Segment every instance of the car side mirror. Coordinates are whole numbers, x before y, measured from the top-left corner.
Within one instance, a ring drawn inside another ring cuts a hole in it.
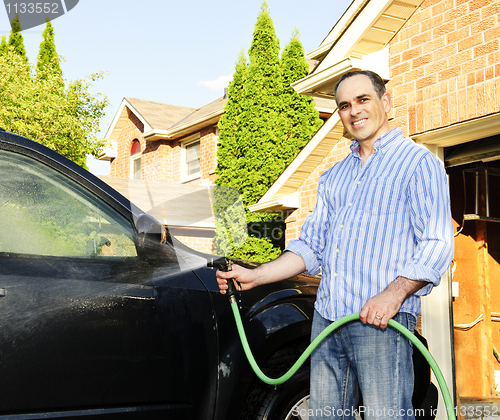
[[[162,245],[169,243],[171,244],[171,239],[166,227],[162,225],[155,219],[151,216],[147,214],[140,214],[135,222],[137,234],[136,243],[139,256],[146,260],[164,259],[168,257],[171,252],[168,252],[167,247]]]

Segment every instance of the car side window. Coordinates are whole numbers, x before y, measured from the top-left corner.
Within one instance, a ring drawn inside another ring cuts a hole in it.
[[[0,213],[2,225],[0,229],[0,252],[63,257],[94,258],[110,258],[133,257],[137,255],[134,240],[134,230],[130,222],[107,204],[74,181],[42,163],[19,154],[7,151],[0,151],[0,173],[4,175],[0,181]]]

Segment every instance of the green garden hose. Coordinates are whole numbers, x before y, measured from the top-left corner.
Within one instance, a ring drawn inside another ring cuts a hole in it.
[[[257,364],[249,346],[246,336],[236,300],[234,297],[231,301],[231,306],[235,319],[238,331],[243,347],[245,353],[252,368],[258,377],[264,382],[271,385],[278,385],[283,383],[293,376],[323,339],[337,328],[351,321],[359,320],[359,313],[348,315],[334,322],[322,331],[311,343],[291,368],[285,374],[278,378],[273,379],[266,376],[262,371]],[[448,387],[440,370],[435,360],[425,346],[406,328],[399,323],[391,319],[387,324],[397,330],[410,340],[413,344],[422,354],[429,364],[438,382],[446,406],[447,414],[449,420],[456,420],[453,404]]]

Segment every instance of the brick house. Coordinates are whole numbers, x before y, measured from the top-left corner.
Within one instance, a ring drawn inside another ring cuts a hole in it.
[[[203,252],[211,252],[215,230],[213,217],[207,217],[203,214],[203,220],[198,220],[199,216],[188,197],[204,196],[203,190],[212,185],[215,178],[216,156],[218,133],[217,125],[228,97],[224,96],[198,109],[171,105],[132,98],[124,98],[105,136],[108,146],[98,159],[110,161],[110,176],[103,179],[143,209],[168,225],[171,233],[188,246]],[[329,99],[315,98],[315,103],[322,119],[328,119],[333,110],[334,102]],[[155,208],[166,200],[171,204],[170,196],[175,198],[177,203],[183,203],[188,207],[170,208],[170,212],[164,217],[162,212],[153,214]],[[149,195],[145,197],[141,190],[149,191]],[[128,180],[125,184],[120,179]]]
[[[110,177],[143,179],[149,181],[196,184],[211,182],[214,178],[217,135],[216,125],[227,99],[221,98],[199,109],[170,105],[138,99],[124,98],[109,128],[105,138],[111,144],[100,157],[101,160],[110,160]]]
[[[221,98],[199,109],[178,106],[130,98],[124,98],[104,138],[109,144],[98,159],[110,161],[110,177],[105,180],[133,201],[139,195],[131,196],[133,191],[140,191],[143,187],[150,192],[151,201],[158,203],[154,206],[145,201],[137,204],[149,213],[160,203],[173,202],[166,197],[175,197],[179,202],[179,197],[202,193],[203,189],[212,184],[215,175],[217,134],[217,123],[227,99]],[[171,233],[187,245],[204,252],[211,252],[215,229],[213,217],[196,220],[196,214],[186,218],[171,212],[175,210],[170,208],[168,223]],[[159,214],[153,214],[161,221],[167,224],[167,216],[163,217]],[[126,188],[115,178],[128,179]],[[184,214],[192,213],[189,205],[184,210]],[[186,204],[190,201],[184,200]]]
[[[441,286],[423,300],[421,322],[423,332],[457,402],[467,404],[495,397],[499,384],[493,372],[500,371],[500,364],[493,352],[494,347],[500,348],[500,333],[497,322],[500,318],[500,188],[500,0],[354,0],[320,46],[307,57],[319,63],[305,78],[293,84],[296,91],[302,94],[333,98],[333,87],[342,74],[352,69],[367,69],[375,71],[385,78],[393,103],[390,119],[391,127],[399,126],[407,136],[428,148],[443,161],[449,174],[456,243],[454,266],[443,277]],[[252,206],[253,211],[280,210],[287,212],[287,241],[296,238],[305,219],[314,207],[318,178],[325,170],[348,154],[350,141],[343,137],[344,131],[336,111],[301,153],[256,205]],[[443,409],[438,417],[445,418]]]

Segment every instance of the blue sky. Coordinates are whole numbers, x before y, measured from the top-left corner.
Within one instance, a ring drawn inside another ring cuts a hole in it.
[[[101,131],[104,135],[124,96],[128,97],[198,108],[222,96],[224,87],[234,71],[236,59],[241,50],[247,51],[251,43],[254,26],[262,4],[261,0],[241,0],[183,1],[155,0],[134,1],[128,0],[80,0],[76,7],[53,21],[57,52],[66,59],[61,65],[66,80],[83,78],[98,71],[106,71],[107,75],[92,87],[92,92],[105,94],[111,100],[101,125]],[[350,4],[352,0],[267,0],[281,48],[287,44],[295,27],[298,28],[306,53],[317,48]],[[35,62],[44,27],[43,25],[22,32],[27,53],[31,62]],[[96,174],[108,174],[109,163],[89,161],[89,169]],[[4,9],[0,14],[0,34],[8,36],[11,27]]]

